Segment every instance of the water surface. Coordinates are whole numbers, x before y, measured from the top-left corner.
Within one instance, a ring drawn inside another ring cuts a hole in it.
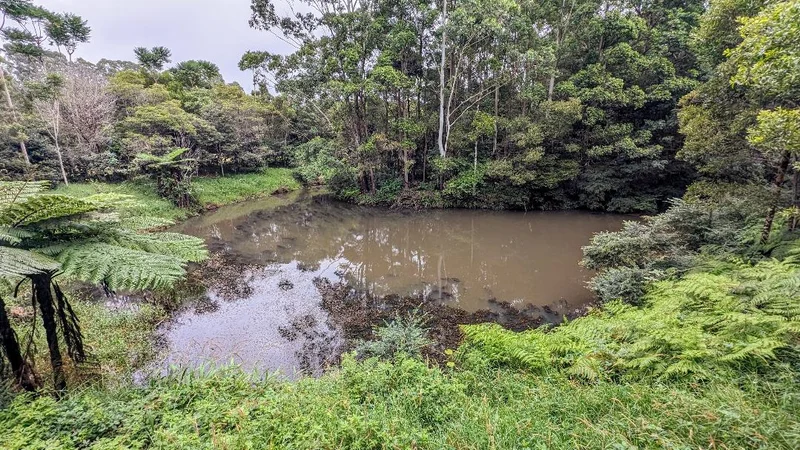
[[[593,299],[585,285],[592,273],[578,265],[582,255],[581,247],[588,244],[593,233],[620,228],[625,216],[571,211],[557,212],[509,212],[460,210],[402,211],[359,207],[317,196],[290,203],[278,208],[250,210],[235,216],[227,209],[189,220],[179,231],[205,238],[211,251],[228,253],[236,262],[265,266],[273,264],[291,264],[336,281],[341,280],[377,295],[395,294],[408,295],[423,294],[427,298],[444,302],[467,311],[476,311],[487,307],[489,300],[506,301],[521,307],[529,304],[541,306],[564,303],[577,308]]]
[[[526,311],[541,311],[554,321],[594,300],[584,285],[592,273],[579,265],[583,247],[595,232],[619,229],[626,216],[580,212],[508,212],[461,210],[406,211],[360,207],[337,202],[324,196],[294,194],[225,208],[187,221],[177,230],[205,238],[214,258],[202,273],[209,289],[206,302],[177,316],[165,333],[170,350],[167,363],[235,362],[249,369],[280,371],[285,374],[314,373],[332,363],[347,340],[341,312],[326,311],[315,278],[344,283],[373,299],[392,294],[417,298],[421,304],[449,307],[477,315],[486,310],[497,310],[498,305]],[[369,306],[353,304],[346,313],[357,314]]]

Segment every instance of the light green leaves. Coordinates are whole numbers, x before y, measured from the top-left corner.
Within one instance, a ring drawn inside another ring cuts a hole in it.
[[[800,0],[791,0],[776,3],[763,10],[755,17],[743,19],[740,31],[743,39],[742,43],[728,53],[731,60],[737,67],[737,71],[731,79],[731,83],[751,86],[768,96],[784,99],[794,99],[800,91]]]
[[[778,108],[774,110],[764,110],[760,111],[757,117],[757,124],[748,131],[748,141],[753,145],[767,152],[776,153],[787,151],[793,154],[800,154],[800,109],[790,109]]]

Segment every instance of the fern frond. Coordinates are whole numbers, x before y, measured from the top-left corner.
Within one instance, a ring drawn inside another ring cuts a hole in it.
[[[185,275],[184,261],[173,256],[162,255],[100,242],[87,243],[80,242],[66,245],[53,257],[62,263],[62,269],[67,276],[93,283],[104,283],[110,290],[141,290],[153,288],[167,288]]]
[[[33,234],[26,230],[22,229],[3,226],[0,226],[0,242],[4,242],[11,245],[19,244],[24,239],[29,238],[33,236]]]
[[[598,360],[589,356],[583,356],[576,361],[567,371],[568,374],[590,381],[594,381],[600,378],[602,373],[602,369]]]
[[[12,204],[24,201],[31,197],[47,190],[50,188],[50,181],[0,181],[0,209],[4,208]]]
[[[207,259],[208,253],[203,240],[199,238],[183,234],[163,232],[155,234],[131,232],[119,232],[112,236],[109,242],[119,246],[144,251],[150,253],[172,256],[184,260],[192,262],[199,262]]]
[[[0,246],[0,277],[17,277],[31,275],[55,270],[59,268],[58,262],[44,255],[25,250]]]
[[[0,225],[13,227],[26,226],[52,220],[63,219],[83,214],[97,210],[98,206],[94,203],[63,195],[53,194],[55,195],[37,195],[29,197],[20,202],[13,203],[0,211]]]
[[[139,231],[155,229],[174,225],[174,221],[162,218],[150,217],[138,217],[126,218],[121,221],[120,226],[128,230]]]

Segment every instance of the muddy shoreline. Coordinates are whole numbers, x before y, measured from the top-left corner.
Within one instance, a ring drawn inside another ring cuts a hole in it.
[[[542,307],[530,305],[520,309],[507,302],[490,299],[490,308],[472,312],[456,308],[425,295],[405,296],[394,294],[377,296],[343,282],[335,282],[323,277],[312,277],[313,293],[308,286],[303,287],[302,275],[310,276],[309,269],[299,264],[290,273],[275,273],[268,283],[272,293],[308,297],[310,309],[283,318],[284,322],[269,324],[285,342],[287,357],[295,358],[296,374],[284,374],[291,378],[307,375],[317,376],[340,363],[342,355],[353,350],[358,342],[374,340],[376,328],[396,319],[413,316],[424,317],[427,335],[434,342],[423,350],[423,357],[434,365],[447,362],[446,349],[457,349],[463,339],[461,325],[496,323],[510,330],[523,331],[546,325],[557,325],[563,321],[564,316],[557,312],[564,309],[563,303]],[[283,298],[264,296],[263,287],[253,283],[253,274],[266,269],[260,266],[237,263],[224,253],[215,253],[208,261],[191,271],[188,283],[195,286],[190,290],[207,292],[185,303],[173,312],[173,319],[163,326],[161,340],[170,340],[168,336],[174,325],[181,323],[181,317],[212,317],[225,309],[254,297],[264,297],[266,301],[281,303]],[[565,317],[572,319],[585,313],[589,306],[570,311]],[[270,331],[260,327],[256,332],[263,334]]]

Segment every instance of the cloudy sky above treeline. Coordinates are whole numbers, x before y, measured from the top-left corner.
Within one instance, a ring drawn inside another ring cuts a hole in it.
[[[238,61],[246,50],[265,50],[277,53],[285,53],[291,50],[288,46],[270,33],[251,29],[248,24],[251,0],[33,0],[37,4],[55,12],[70,12],[82,16],[92,29],[91,43],[80,46],[75,55],[95,63],[101,58],[134,61],[133,47],[166,46],[172,51],[173,63],[193,59],[201,59],[213,62],[219,66],[226,81],[231,82],[236,81],[248,90],[252,87],[252,78],[249,72],[243,72],[238,69]]]

